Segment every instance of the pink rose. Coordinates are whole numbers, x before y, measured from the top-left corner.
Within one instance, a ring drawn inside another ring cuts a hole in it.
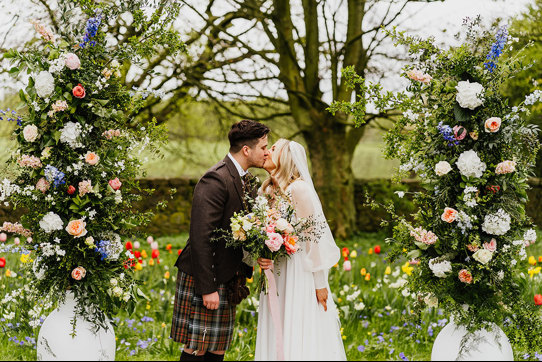
[[[499,131],[501,124],[502,121],[501,118],[495,117],[491,117],[485,121],[485,131],[489,133],[494,133],[498,131]]]
[[[93,188],[90,180],[83,180],[85,181],[81,181],[78,185],[79,191],[79,196],[81,197],[88,193],[92,193],[93,192]]]
[[[468,132],[467,131],[463,126],[459,126],[457,125],[453,127],[453,129],[454,135],[456,140],[460,141],[464,139],[466,136]]]
[[[78,280],[78,281],[82,279],[86,276],[86,272],[85,268],[81,267],[77,267],[72,271],[71,275],[73,279]]]
[[[6,242],[7,240],[7,234],[2,232],[1,234],[0,232],[0,242]]]
[[[15,237],[14,239],[14,243],[15,245],[19,245],[20,243],[20,239],[19,237]]]
[[[414,69],[407,72],[407,76],[411,79],[414,80],[427,84],[432,80],[432,78],[429,74],[425,74],[420,70],[416,69]]]
[[[96,153],[92,152],[89,151],[85,156],[85,160],[88,164],[93,166],[94,165],[98,164],[100,158]]]
[[[281,235],[277,233],[267,233],[268,238],[265,242],[266,246],[273,252],[277,252],[281,247],[283,243],[283,240]]]
[[[79,69],[81,65],[80,60],[76,54],[72,53],[68,53],[65,57],[65,64],[70,70],[74,70]]]
[[[497,248],[497,244],[496,239],[492,238],[488,244],[487,242],[483,244],[484,249],[489,250],[487,251],[495,252]]]
[[[155,239],[151,236],[148,236],[147,241],[150,245],[154,240]]]
[[[116,191],[120,189],[122,185],[121,181],[117,178],[114,179],[109,181],[109,185],[110,185],[112,189]]]
[[[276,225],[272,223],[273,224],[269,224],[265,229],[266,232],[269,233],[275,233],[275,229]]]
[[[40,178],[36,185],[36,189],[37,189],[43,193],[44,193],[49,190],[50,186],[50,184],[44,177]]]
[[[452,223],[456,219],[458,212],[458,211],[452,208],[446,207],[441,217],[442,220],[448,223]]]

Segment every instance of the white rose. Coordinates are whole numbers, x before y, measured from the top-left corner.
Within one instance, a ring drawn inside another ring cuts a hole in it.
[[[432,294],[429,294],[424,297],[424,302],[429,306],[427,307],[436,308],[438,307],[438,298]]]
[[[485,265],[486,264],[491,260],[493,256],[493,252],[490,251],[486,249],[480,249],[475,253],[473,254],[473,258],[479,262]]]
[[[77,140],[80,135],[82,131],[82,127],[81,124],[73,122],[67,122],[64,126],[60,131],[61,132],[60,141],[67,144],[72,148],[77,148],[83,146]]]
[[[120,287],[116,286],[118,287],[113,288],[112,293],[113,291],[113,295],[117,297],[121,297],[123,295],[123,291]]]
[[[47,98],[53,93],[55,84],[54,83],[54,79],[52,75],[47,71],[41,71],[37,76],[35,80],[35,87],[37,95],[41,98]]]
[[[524,240],[529,242],[531,244],[535,243],[537,236],[536,231],[533,229],[528,229],[524,234]]]
[[[54,231],[62,230],[63,228],[63,222],[61,218],[56,214],[52,212],[49,212],[49,213],[45,215],[41,221],[39,223],[40,227],[47,233],[50,233]]]
[[[435,166],[435,173],[439,176],[443,176],[449,173],[452,169],[451,165],[448,162],[444,161],[439,161]]]
[[[117,279],[113,278],[110,280],[110,284],[114,287],[115,287],[119,284],[118,283]]]
[[[28,125],[23,129],[23,133],[24,139],[28,142],[34,142],[35,140],[39,138],[38,128],[34,125]]]
[[[456,99],[459,104],[462,108],[467,108],[473,110],[479,106],[483,104],[483,100],[479,97],[484,93],[484,88],[481,84],[477,83],[471,83],[468,81],[460,81],[456,87],[457,91]]]
[[[493,235],[505,235],[510,229],[511,218],[509,214],[506,213],[503,209],[499,209],[495,214],[490,214],[485,216],[483,225],[482,226],[482,230],[487,233]]]
[[[243,223],[242,228],[246,231],[248,231],[252,229],[253,225],[252,223],[247,220],[243,220]]]
[[[441,262],[435,262],[435,259],[431,259],[429,262],[429,266],[432,271],[433,271],[434,275],[440,278],[444,278],[447,277],[447,273],[451,272],[452,270],[452,266],[450,262],[446,260]]]
[[[462,153],[457,160],[456,164],[461,174],[467,177],[475,177],[480,178],[483,174],[487,167],[485,163],[481,161],[481,160],[477,154],[474,150],[470,150]]]
[[[285,232],[291,233],[294,231],[292,225],[286,220],[282,218],[281,218],[277,221],[276,225],[276,229],[280,231]]]

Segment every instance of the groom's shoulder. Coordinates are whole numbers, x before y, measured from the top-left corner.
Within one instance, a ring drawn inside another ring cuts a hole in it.
[[[224,180],[229,173],[229,171],[226,163],[225,160],[221,160],[213,166],[207,170],[203,176],[202,175],[202,179],[208,179],[210,178]]]

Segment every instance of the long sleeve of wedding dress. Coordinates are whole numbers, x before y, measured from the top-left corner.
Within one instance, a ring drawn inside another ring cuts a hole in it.
[[[306,270],[313,272],[316,289],[321,289],[326,287],[328,283],[327,278],[328,270],[337,263],[340,257],[340,250],[336,245],[328,225],[321,208],[319,201],[309,185],[303,181],[297,181],[291,184],[290,189],[297,218],[310,218],[315,222],[314,226],[305,231],[306,242],[304,264]]]

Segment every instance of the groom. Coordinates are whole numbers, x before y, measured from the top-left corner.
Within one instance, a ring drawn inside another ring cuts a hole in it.
[[[210,241],[216,236],[216,229],[230,230],[230,217],[244,208],[244,191],[249,184],[247,177],[247,169],[251,167],[262,168],[269,154],[267,136],[270,128],[260,123],[249,120],[243,120],[233,125],[228,135],[230,146],[229,154],[221,161],[207,171],[195,187],[192,206],[189,239],[186,246],[175,264],[179,269],[172,324],[171,337],[184,345],[180,361],[222,361],[233,337],[236,306],[229,303],[227,298],[228,292],[227,287],[235,277],[243,279],[252,275],[252,268],[243,262],[243,249],[226,248],[225,241]]]

